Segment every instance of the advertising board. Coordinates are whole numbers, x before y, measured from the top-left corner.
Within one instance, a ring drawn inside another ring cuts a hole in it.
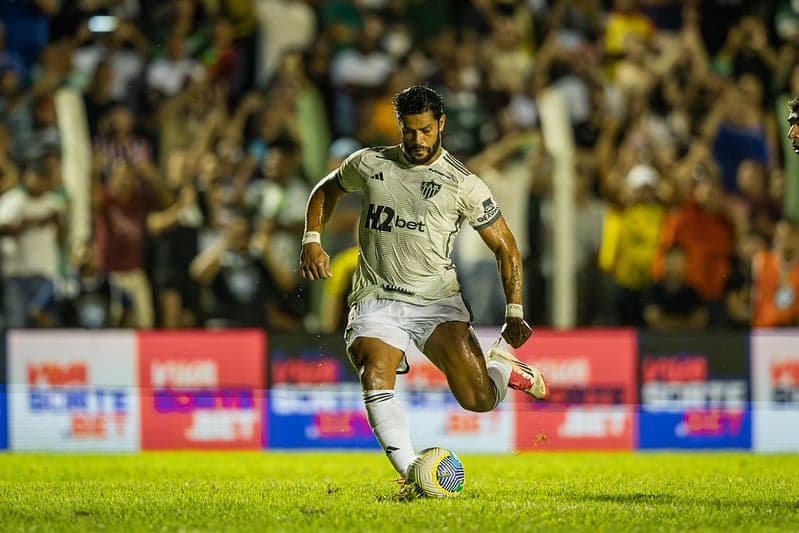
[[[262,330],[241,330],[199,331],[143,331],[138,333],[139,367],[141,384],[142,448],[147,450],[158,449],[259,449],[262,443],[265,336]]]
[[[136,338],[134,332],[122,331],[93,332],[57,330],[17,330],[8,332],[8,369],[9,445],[12,450],[61,451],[136,451],[139,447],[139,409],[137,398]]]
[[[267,381],[270,385],[268,397],[268,426],[264,439],[268,448],[297,449],[368,449],[379,448],[367,421],[363,405],[361,389],[357,375],[347,359],[342,335],[271,334],[269,345],[269,360]]]
[[[756,451],[781,452],[799,452],[799,329],[753,331],[751,337],[752,406],[753,428],[753,447]]]
[[[516,351],[517,357],[534,365],[544,373],[552,391],[548,402],[535,402],[528,395],[514,391],[508,396],[516,408],[516,431],[515,448],[519,450],[547,449],[556,450],[629,450],[633,447],[635,427],[635,406],[637,399],[635,366],[636,344],[635,331],[625,329],[585,329],[566,331],[535,330],[534,337]]]
[[[726,332],[722,335],[710,333],[661,333],[642,331],[639,338],[639,365],[640,405],[638,444],[641,449],[679,448],[722,449],[732,448],[745,449],[751,447],[751,417],[748,405],[750,399],[747,334],[740,332]]]

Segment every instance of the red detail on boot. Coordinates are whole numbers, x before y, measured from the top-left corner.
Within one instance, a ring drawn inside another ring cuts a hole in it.
[[[532,381],[526,377],[514,370],[512,370],[510,375],[509,382],[509,387],[515,390],[523,391],[525,392],[530,389],[533,385]]]

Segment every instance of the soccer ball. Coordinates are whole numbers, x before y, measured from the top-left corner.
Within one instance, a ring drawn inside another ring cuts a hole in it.
[[[418,496],[424,496],[438,498],[448,498],[458,496],[463,488],[465,477],[463,465],[458,457],[450,450],[438,447],[431,447],[423,450],[414,458],[408,470],[407,480],[413,487]]]

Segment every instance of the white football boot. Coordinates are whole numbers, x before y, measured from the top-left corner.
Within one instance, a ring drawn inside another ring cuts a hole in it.
[[[489,351],[488,360],[495,359],[500,359],[509,363],[511,367],[511,372],[508,385],[510,388],[524,392],[528,394],[537,400],[545,400],[549,397],[550,391],[548,384],[542,372],[536,368],[520,360],[512,354],[496,346]]]

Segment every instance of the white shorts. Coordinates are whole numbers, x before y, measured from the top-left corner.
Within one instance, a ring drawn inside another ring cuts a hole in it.
[[[390,299],[366,299],[355,303],[350,309],[344,336],[348,354],[352,342],[359,337],[377,338],[405,353],[413,342],[422,353],[429,337],[437,326],[445,322],[456,321],[471,323],[471,313],[460,294],[459,294],[425,305],[418,305]],[[409,369],[407,358],[404,358],[396,372],[405,374]]]

